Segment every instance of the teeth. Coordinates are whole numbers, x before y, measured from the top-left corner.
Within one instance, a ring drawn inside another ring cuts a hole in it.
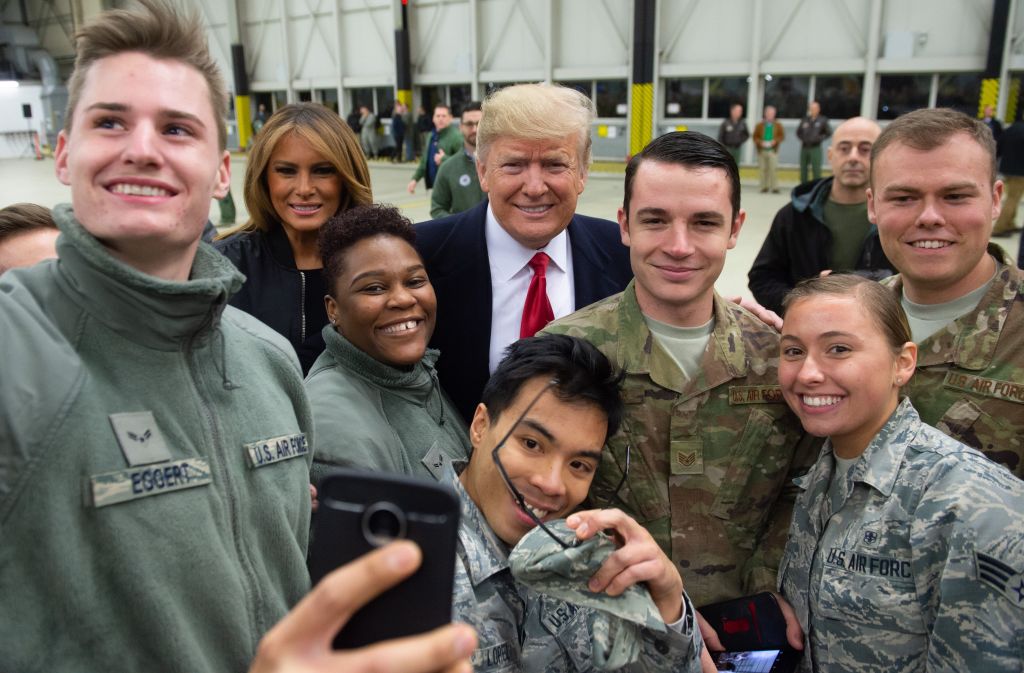
[[[300,205],[294,204],[290,207],[296,211],[309,213],[314,212],[320,209],[321,205]]]
[[[542,213],[548,210],[549,206],[537,206],[531,207],[523,206],[519,206],[519,209],[526,213],[537,214]]]
[[[119,194],[143,196],[171,196],[168,191],[158,187],[134,184],[123,183],[119,183],[113,186],[112,191]]]
[[[916,241],[911,244],[912,246],[917,248],[934,249],[946,247],[952,244],[946,241],[928,240],[924,240],[920,241]]]
[[[830,406],[838,403],[843,398],[840,396],[810,396],[804,395],[802,399],[805,405],[812,407],[819,407]]]
[[[539,519],[541,519],[549,513],[549,511],[531,506],[527,502],[526,508],[531,512]]]
[[[382,328],[383,333],[393,334],[410,330],[415,329],[420,322],[416,320],[411,320],[393,325]]]

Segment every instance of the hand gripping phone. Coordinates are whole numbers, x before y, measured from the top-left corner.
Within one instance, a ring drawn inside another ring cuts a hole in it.
[[[412,576],[379,596],[355,613],[333,641],[336,649],[357,648],[380,641],[423,633],[451,622],[455,554],[460,507],[457,494],[449,487],[433,482],[405,476],[347,470],[333,471],[323,479],[318,490],[319,508],[316,514],[309,560],[311,578],[314,584],[336,568],[396,539],[407,539],[416,543],[422,551],[422,564]]]
[[[702,607],[698,611],[716,631],[726,651],[711,654],[719,670],[752,673],[790,673],[795,670],[800,661],[802,653],[789,647],[787,639],[785,619],[774,595],[768,592],[757,594]]]

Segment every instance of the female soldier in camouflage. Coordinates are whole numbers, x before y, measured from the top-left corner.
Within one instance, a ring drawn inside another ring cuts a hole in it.
[[[1020,671],[1024,626],[1024,483],[976,451],[922,423],[910,400],[899,400],[900,389],[913,374],[918,352],[897,297],[875,283],[856,276],[835,275],[801,282],[786,298],[779,373],[783,395],[809,433],[828,437],[816,464],[796,482],[801,489],[779,575],[779,587],[795,609],[806,636],[804,671]]]

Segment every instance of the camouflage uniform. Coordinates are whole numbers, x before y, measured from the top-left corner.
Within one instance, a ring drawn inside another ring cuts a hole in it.
[[[715,326],[695,380],[684,380],[678,366],[654,338],[643,320],[632,282],[625,291],[553,323],[544,330],[586,338],[626,373],[622,393],[626,408],[621,430],[611,439],[590,493],[597,504],[611,497],[622,476],[627,444],[632,447],[628,478],[615,503],[646,527],[681,571],[688,592],[698,606],[774,588],[779,558],[785,543],[795,491],[782,492],[793,476],[806,470],[816,454],[816,440],[804,434],[783,400],[777,381],[778,334],[743,309],[714,295]]]
[[[1024,476],[1024,331],[1024,274],[1000,247],[990,243],[989,252],[997,260],[999,267],[992,285],[975,310],[953,322],[919,344],[917,370],[904,390],[919,411],[922,420],[960,441],[983,452],[991,459],[1008,467],[1018,478]],[[902,278],[897,275],[883,282],[902,295]]]
[[[908,400],[904,400],[847,475],[830,489],[835,462],[828,442],[816,463],[797,483],[805,491],[798,499],[778,585],[795,610],[807,637],[803,669],[819,671],[899,672],[922,671],[1020,671],[1024,621],[1024,483],[971,449],[923,423]]]
[[[478,633],[478,646],[471,659],[475,673],[526,671],[533,673],[564,673],[596,670],[591,648],[599,647],[610,652],[613,634],[591,630],[594,609],[541,594],[515,580],[510,572],[508,547],[494,534],[483,515],[463,488],[456,475],[466,463],[457,461],[445,464],[443,481],[455,488],[462,502],[454,586],[453,619],[470,624]],[[624,669],[631,671],[700,671],[699,654],[703,645],[689,601],[685,601],[682,632],[668,628],[661,632],[639,628],[641,642],[638,662]]]

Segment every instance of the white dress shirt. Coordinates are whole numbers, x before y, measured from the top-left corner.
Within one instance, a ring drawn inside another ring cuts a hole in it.
[[[564,229],[544,247],[536,250],[525,247],[511,237],[498,222],[489,203],[487,210],[485,236],[491,277],[492,307],[489,358],[489,370],[492,374],[503,357],[505,347],[519,339],[524,305],[533,273],[528,263],[537,252],[544,252],[551,258],[546,271],[547,294],[556,320],[575,311],[575,294],[568,232]]]

